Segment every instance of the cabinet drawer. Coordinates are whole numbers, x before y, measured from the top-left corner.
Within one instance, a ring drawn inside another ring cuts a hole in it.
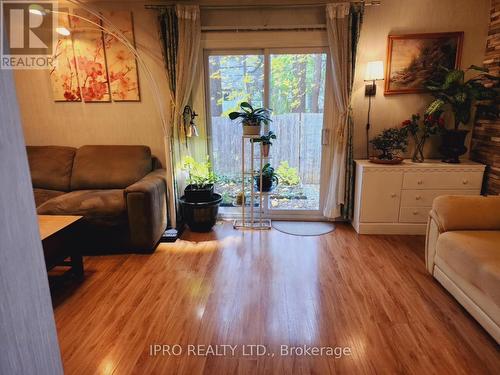
[[[400,209],[399,222],[406,223],[426,223],[428,219],[428,214],[432,207],[401,207]]]
[[[465,189],[463,190],[472,189],[480,189],[482,183],[483,173],[482,171],[474,172],[440,172],[439,171],[426,173],[410,172],[405,173],[403,179],[403,189]]]
[[[403,190],[401,198],[401,207],[431,207],[433,201],[437,196],[444,195],[478,195],[480,190]]]

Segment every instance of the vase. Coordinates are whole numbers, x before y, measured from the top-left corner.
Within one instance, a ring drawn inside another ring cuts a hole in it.
[[[425,145],[426,139],[426,137],[422,137],[420,140],[416,135],[414,138],[415,142],[415,146],[412,157],[412,162],[416,163],[420,163],[424,162],[425,159],[423,154],[423,150]]]
[[[462,155],[466,153],[467,149],[464,144],[468,131],[466,130],[445,130],[442,136],[442,143],[440,149],[440,151],[444,157],[441,161],[448,163],[460,163],[459,158]]]

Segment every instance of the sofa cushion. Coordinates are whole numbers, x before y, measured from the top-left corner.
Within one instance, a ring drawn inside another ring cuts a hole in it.
[[[51,199],[59,196],[65,194],[65,192],[63,191],[51,190],[46,189],[34,188],[34,195],[36,207],[38,207],[47,201]]]
[[[496,305],[500,306],[500,231],[455,231],[453,232],[447,232],[440,235],[436,244],[436,255],[435,262],[438,267],[444,262],[450,268],[468,282],[490,297]]]
[[[150,148],[146,146],[124,146],[120,145],[112,146],[99,146],[83,146],[77,150],[75,157],[71,182],[71,190],[102,189],[123,189],[139,180],[152,170],[152,161]]]
[[[69,191],[73,162],[76,149],[71,147],[55,146],[27,146],[27,153],[33,187],[44,189],[64,191]]]
[[[126,207],[124,195],[124,191],[120,189],[111,189],[109,190],[83,190],[75,191],[61,195],[50,200],[41,205],[37,210],[38,214],[53,215],[79,215],[83,216],[87,219],[114,218],[122,215],[126,215]]]

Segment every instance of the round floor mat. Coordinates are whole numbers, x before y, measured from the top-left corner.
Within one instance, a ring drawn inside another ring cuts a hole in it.
[[[272,220],[272,227],[281,232],[293,235],[302,236],[317,236],[321,235],[326,234],[335,230],[335,225],[330,222],[309,222],[287,221],[276,221]]]

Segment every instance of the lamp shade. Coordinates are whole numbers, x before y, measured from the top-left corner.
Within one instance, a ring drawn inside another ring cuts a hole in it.
[[[384,80],[384,73],[383,62],[381,61],[372,61],[367,63],[365,75],[364,81]]]

